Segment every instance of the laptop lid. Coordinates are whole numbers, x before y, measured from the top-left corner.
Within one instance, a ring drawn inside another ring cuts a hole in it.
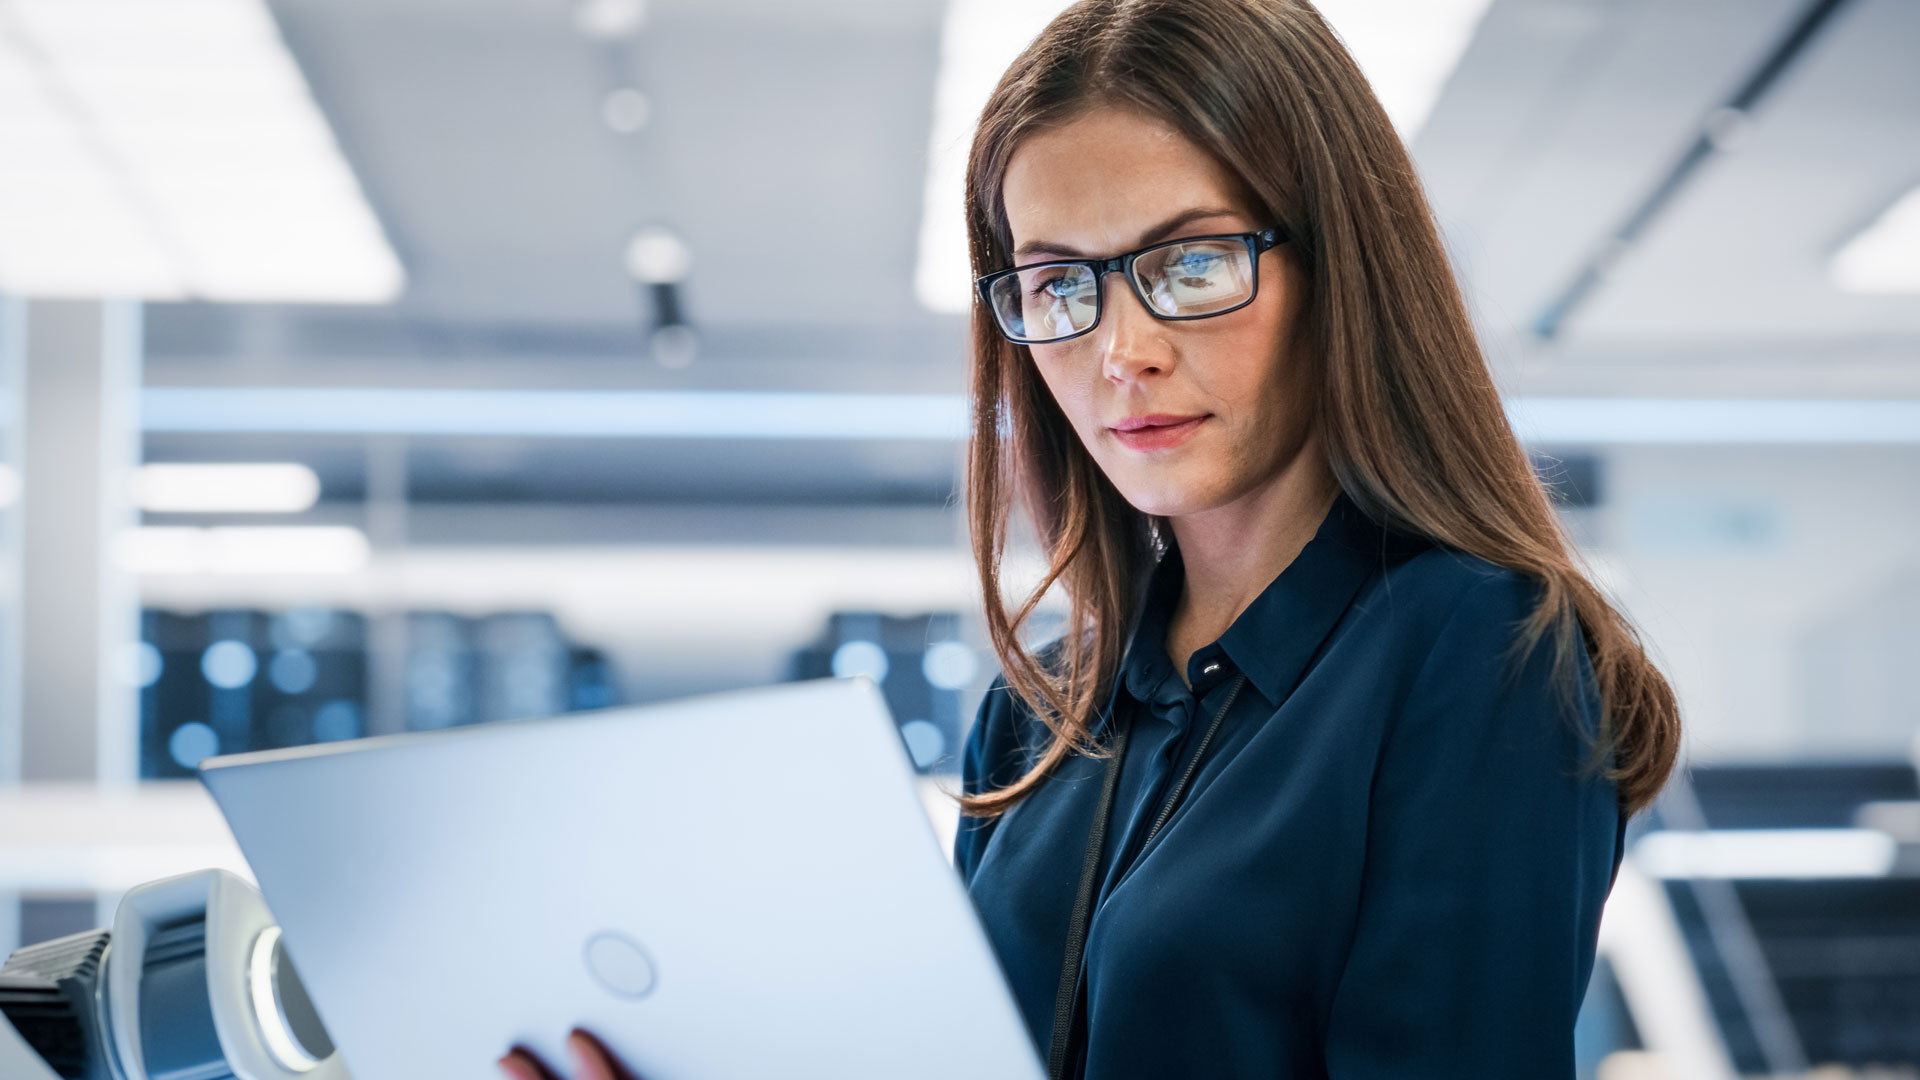
[[[1037,1080],[1044,1072],[969,901],[918,801],[912,769],[877,687],[863,678],[802,683],[643,707],[211,758],[201,772],[248,859],[315,1005],[356,1080],[493,1076],[497,1057],[518,1042],[559,1063],[572,1026],[592,1029],[647,1080],[750,1078]]]

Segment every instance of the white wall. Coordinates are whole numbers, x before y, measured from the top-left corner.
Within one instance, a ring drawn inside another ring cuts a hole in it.
[[[1681,694],[1694,761],[1810,757],[1906,756],[1920,727],[1920,447],[1908,446],[1616,447],[1605,454],[1600,507],[1592,514],[1593,552],[1657,650]]]

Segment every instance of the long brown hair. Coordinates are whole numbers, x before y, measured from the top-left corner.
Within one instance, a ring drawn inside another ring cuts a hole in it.
[[[1284,223],[1310,282],[1305,311],[1320,360],[1315,416],[1333,473],[1357,507],[1383,525],[1476,555],[1541,583],[1540,602],[1523,625],[1515,651],[1528,651],[1551,632],[1556,676],[1570,701],[1577,676],[1576,643],[1585,643],[1604,706],[1588,767],[1605,769],[1629,814],[1652,802],[1674,765],[1681,729],[1675,697],[1630,624],[1581,571],[1544,489],[1506,419],[1410,158],[1355,62],[1315,9],[1304,0],[1081,0],[1054,20],[1007,70],[983,111],[970,154],[965,202],[975,276],[1010,266],[1011,236],[1000,191],[1011,155],[1026,136],[1097,106],[1132,107],[1164,120],[1212,155],[1242,182],[1259,220]],[[1090,728],[1122,660],[1126,627],[1164,525],[1132,507],[1108,481],[1058,408],[1022,347],[1005,342],[977,301],[972,318],[973,422],[968,461],[968,513],[989,632],[1010,690],[1049,728],[1051,739],[1025,774],[1006,786],[961,798],[963,813],[990,818],[1012,808],[1073,753],[1100,755]],[[1015,505],[1023,505],[1049,564],[1040,584],[1011,612],[1002,596],[1001,568]],[[1046,662],[1021,641],[1023,628],[1043,597],[1058,586],[1067,598],[1068,630]]]

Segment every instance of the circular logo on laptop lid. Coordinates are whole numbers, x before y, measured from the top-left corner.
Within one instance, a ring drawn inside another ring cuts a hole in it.
[[[655,965],[650,955],[637,941],[616,931],[607,930],[596,933],[587,940],[583,952],[584,961],[589,972],[602,987],[614,996],[631,1000],[641,999],[650,994],[656,983]]]

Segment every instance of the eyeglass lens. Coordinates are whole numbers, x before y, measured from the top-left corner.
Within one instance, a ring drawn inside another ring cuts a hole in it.
[[[1254,264],[1247,245],[1237,239],[1179,242],[1144,251],[1132,264],[1135,290],[1159,315],[1179,318],[1214,314],[1243,303],[1253,294]],[[1091,267],[1074,264],[1043,264],[994,280],[989,290],[994,316],[1008,336],[1028,341],[1043,342],[1077,334],[1092,326],[1099,313],[1099,284]]]

